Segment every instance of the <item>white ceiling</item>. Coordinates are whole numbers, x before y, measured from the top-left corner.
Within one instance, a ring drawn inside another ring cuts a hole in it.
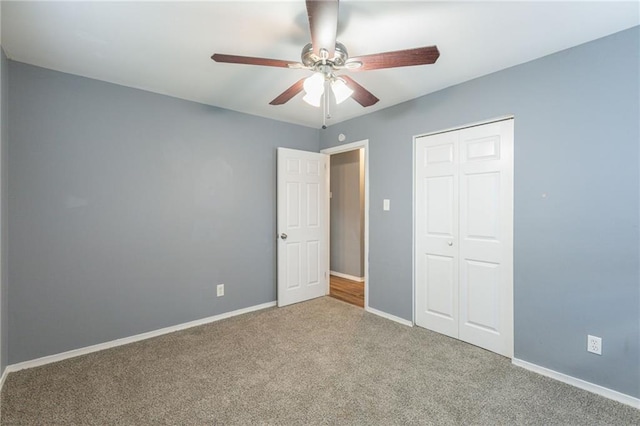
[[[271,106],[268,102],[310,71],[218,63],[209,59],[214,52],[299,61],[302,46],[310,40],[304,0],[283,1],[117,2],[2,1],[1,45],[10,59],[52,69],[283,121],[314,127],[322,124],[322,111],[305,104],[300,94],[283,106]],[[340,4],[338,38],[354,56],[437,44],[442,55],[434,65],[350,73],[352,77],[381,99],[375,106],[364,108],[351,99],[333,108],[329,125],[374,111],[484,75],[617,32],[640,24],[639,2],[561,2],[355,1],[342,0]]]

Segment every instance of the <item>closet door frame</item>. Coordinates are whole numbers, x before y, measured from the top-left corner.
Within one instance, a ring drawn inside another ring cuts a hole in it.
[[[413,231],[412,258],[413,266],[412,270],[413,288],[413,322],[416,326],[417,306],[416,292],[417,286],[417,233],[416,211],[417,209],[416,177],[416,164],[418,156],[417,147],[417,140],[426,136],[431,136],[443,133],[452,132],[479,126],[511,120],[511,126],[512,132],[510,137],[514,138],[513,126],[514,122],[514,115],[510,115],[465,125],[417,135],[413,139],[413,208],[412,212],[413,216]],[[507,325],[507,332],[508,341],[506,349],[502,355],[512,358],[514,353],[514,314],[513,291],[513,224],[514,214],[513,201],[514,197],[513,190],[514,158],[513,154],[514,148],[513,138],[510,142],[510,166],[509,175],[510,183],[509,187],[510,193],[510,198],[507,209],[509,228],[508,234],[505,238],[507,242],[509,263],[506,268],[509,274],[508,303],[509,319]]]

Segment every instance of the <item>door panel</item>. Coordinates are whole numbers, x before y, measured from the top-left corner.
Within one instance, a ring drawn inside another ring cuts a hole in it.
[[[496,160],[500,158],[500,136],[493,135],[488,137],[479,137],[467,140],[464,144],[462,159],[463,162],[481,161],[492,160]]]
[[[454,177],[450,175],[448,176],[442,176],[425,178],[424,182],[426,209],[426,215],[427,225],[426,232],[428,236],[453,237],[454,231],[453,215],[454,203]]]
[[[417,143],[416,186],[416,282],[421,283],[416,289],[416,324],[453,337],[458,335],[458,269],[457,248],[452,244],[457,237],[458,207],[457,146],[457,135],[445,133]]]
[[[452,165],[454,161],[454,142],[445,139],[444,143],[433,146],[428,146],[424,148],[424,165],[432,167],[436,165],[443,164]]]
[[[485,331],[499,333],[500,329],[500,319],[497,314],[498,310],[500,293],[498,284],[499,282],[499,269],[500,265],[492,263],[465,260],[461,277],[461,310],[462,322],[469,326],[475,327]]]
[[[456,316],[455,293],[457,284],[455,278],[455,272],[456,266],[452,257],[432,255],[426,255],[425,261],[427,290],[425,303],[427,313],[442,317],[452,322]]]
[[[299,228],[301,222],[300,217],[300,187],[299,183],[295,182],[287,182],[287,196],[286,200],[287,210],[286,218],[287,224],[287,228],[290,229]]]
[[[278,148],[277,202],[278,258],[277,289],[279,307],[317,297],[324,296],[328,290],[328,198],[326,165],[329,157],[324,154]]]
[[[316,285],[320,284],[320,252],[319,248],[320,244],[319,241],[307,241],[307,281],[308,285]]]
[[[461,154],[460,161],[460,233],[459,254],[461,264],[459,338],[465,341],[509,357],[513,356],[513,314],[512,229],[513,181],[512,177],[513,119],[460,130],[459,142]]]
[[[479,173],[466,175],[464,184],[466,195],[461,205],[467,210],[463,216],[467,219],[466,226],[462,228],[467,232],[462,234],[462,238],[469,239],[492,240],[498,240],[499,232],[499,225],[500,213],[499,209],[500,193],[500,173],[492,172],[490,173]]]
[[[310,227],[316,228],[320,225],[319,221],[320,215],[319,209],[320,201],[320,189],[318,183],[307,183],[307,226]]]
[[[301,262],[300,255],[301,257],[300,243],[293,242],[286,244],[286,253],[287,267],[288,265],[286,284],[288,289],[296,289],[300,287],[300,268]]]

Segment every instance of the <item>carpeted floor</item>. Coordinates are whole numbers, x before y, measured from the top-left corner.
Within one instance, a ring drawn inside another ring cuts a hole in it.
[[[1,396],[3,425],[157,425],[308,424],[434,424],[623,425],[640,424],[640,411],[511,365],[509,360],[486,351],[420,328],[403,326],[327,297],[284,308],[273,308],[44,366],[9,374]]]

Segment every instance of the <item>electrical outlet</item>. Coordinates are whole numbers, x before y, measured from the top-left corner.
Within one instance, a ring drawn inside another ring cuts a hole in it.
[[[587,351],[595,354],[600,355],[602,354],[602,339],[599,337],[588,335],[587,342]]]
[[[221,284],[217,285],[217,297],[218,297],[224,296],[224,284]]]

